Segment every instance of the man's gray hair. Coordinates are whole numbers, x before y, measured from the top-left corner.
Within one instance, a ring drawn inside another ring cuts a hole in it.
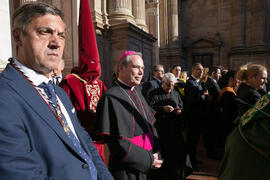
[[[43,16],[47,14],[50,14],[58,16],[63,20],[63,15],[61,11],[57,8],[51,5],[45,3],[39,2],[32,2],[30,3],[26,3],[21,6],[15,10],[15,11],[12,18],[12,28],[22,30],[23,33],[26,33],[26,28],[28,24],[29,23],[35,18]]]
[[[165,73],[162,79],[162,82],[177,82],[177,80],[174,75],[173,73],[167,72],[169,73]]]
[[[142,53],[140,52],[136,52],[136,53],[129,55],[128,55],[120,60],[120,61],[118,60],[115,65],[115,72],[116,76],[118,75],[119,71],[119,66],[121,65],[128,66],[128,65],[131,60],[131,56],[136,55],[140,56],[142,59]]]

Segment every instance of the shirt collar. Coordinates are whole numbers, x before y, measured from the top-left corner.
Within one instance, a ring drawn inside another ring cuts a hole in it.
[[[48,78],[45,76],[25,66],[15,59],[14,58],[14,63],[16,67],[20,69],[21,73],[22,71],[24,75],[36,86],[37,86],[44,82],[45,83],[47,84],[49,81],[50,80],[52,80],[52,77]]]

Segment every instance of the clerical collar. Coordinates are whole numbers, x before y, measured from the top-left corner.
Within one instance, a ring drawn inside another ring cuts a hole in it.
[[[195,78],[193,75],[191,75],[196,81],[198,84],[200,81],[200,79]]]
[[[126,86],[126,88],[131,89],[132,92],[135,87],[135,86],[132,87],[128,85],[122,81],[118,78],[117,79],[122,85]]]
[[[13,59],[13,62],[16,67],[32,82],[35,86],[37,86],[44,82],[47,83],[48,83],[49,80],[53,80],[50,78],[52,77],[48,78],[45,76],[25,66],[15,59]]]

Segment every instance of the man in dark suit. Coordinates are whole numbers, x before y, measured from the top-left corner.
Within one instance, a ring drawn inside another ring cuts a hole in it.
[[[153,79],[151,81],[145,82],[142,86],[142,91],[143,95],[148,102],[149,96],[151,92],[152,91],[161,87],[162,82],[161,82],[164,75],[164,69],[163,65],[158,64],[158,65],[153,66],[152,71],[153,75]]]
[[[221,71],[220,67],[216,66],[211,66],[208,72],[209,76],[205,84],[205,86],[209,93],[209,96],[206,103],[206,114],[204,130],[204,136],[207,152],[208,157],[217,159],[218,157],[215,151],[216,145],[216,138],[218,133],[217,131],[216,133],[217,129],[219,114],[219,109],[218,100],[220,92],[220,89],[218,83],[217,83],[221,76]]]
[[[13,37],[17,46],[18,53],[16,58],[11,58],[10,62],[0,76],[0,114],[0,179],[6,180],[29,179],[45,180],[58,179],[73,180],[77,179],[82,180],[113,179],[111,175],[101,159],[86,131],[80,125],[73,107],[66,93],[59,87],[52,84],[52,72],[57,66],[62,58],[65,41],[65,28],[61,11],[50,5],[43,3],[27,3],[16,10],[13,16],[12,29]]]
[[[190,156],[191,163],[194,170],[198,170],[197,163],[196,155],[197,151],[197,147],[203,124],[204,116],[204,104],[208,95],[208,92],[203,90],[202,85],[201,87],[200,79],[202,76],[203,70],[203,66],[199,63],[195,63],[192,67],[192,74],[188,80],[187,79],[186,85],[184,90],[185,94],[185,103],[184,105],[186,113],[187,121],[187,152]]]

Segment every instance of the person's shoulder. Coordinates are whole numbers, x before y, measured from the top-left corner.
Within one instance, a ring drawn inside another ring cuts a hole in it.
[[[1,86],[0,91],[0,96],[1,98],[5,98],[5,99],[10,97],[9,95],[11,91],[11,88],[8,84],[8,83],[7,79],[3,78],[0,74],[0,88]]]
[[[186,83],[190,82],[194,82],[195,81],[195,77],[194,79],[191,75],[186,81]]]
[[[112,86],[109,88],[107,90],[103,95],[104,96],[108,96],[119,95],[120,89],[118,86],[113,86],[115,85]]]
[[[0,92],[2,97],[7,98],[4,94],[1,93],[6,93],[11,92],[11,88],[12,89],[10,85],[8,84],[14,81],[18,81],[13,79],[17,79],[17,77],[19,77],[18,73],[15,71],[14,70],[10,65],[6,65],[8,66],[0,73]]]
[[[154,80],[149,80],[151,81],[147,81],[142,84],[142,87],[146,87],[151,86]]]
[[[235,98],[236,96],[233,92],[229,91],[227,91],[223,93],[221,97],[222,99],[231,98]]]
[[[186,82],[186,86],[193,85],[194,85],[196,80],[192,77],[190,77]]]
[[[72,74],[69,74],[67,75],[62,79],[65,80],[68,82],[78,82],[81,80]]]
[[[177,97],[179,96],[180,98],[180,94],[179,91],[175,90],[177,89],[172,89],[171,94],[172,96]]]

